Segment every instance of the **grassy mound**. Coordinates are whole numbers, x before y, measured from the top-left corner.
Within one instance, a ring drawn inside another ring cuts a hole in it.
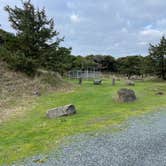
[[[24,110],[30,105],[31,105],[36,102],[37,94],[42,95],[53,91],[57,91],[57,89],[62,89],[69,85],[57,74],[55,73],[46,72],[42,72],[40,71],[36,77],[32,78],[29,77],[23,74],[18,72],[14,72],[8,69],[6,64],[4,62],[0,62],[0,123],[9,119],[12,117],[21,116],[24,114]]]
[[[131,117],[144,114],[162,107],[166,107],[166,95],[157,96],[155,92],[162,91],[166,94],[166,87],[164,82],[156,83],[158,82],[136,82],[136,86],[131,88],[135,91],[138,98],[136,102],[130,103],[119,103],[116,101],[117,89],[126,87],[125,83],[122,81],[117,82],[115,86],[111,86],[111,80],[107,80],[100,86],[94,86],[92,81],[84,81],[82,86],[76,87],[74,91],[68,92],[62,92],[47,94],[42,96],[37,99],[36,103],[31,105],[26,112],[26,116],[19,118],[14,119],[0,125],[0,165],[5,163],[9,164],[13,161],[19,160],[29,156],[42,153],[46,153],[52,149],[53,149],[67,136],[84,132],[88,132],[101,129],[105,129],[110,126],[119,124]],[[49,120],[45,116],[46,111],[51,108],[63,105],[69,104],[70,103],[75,104],[77,110],[77,114],[73,116]]]

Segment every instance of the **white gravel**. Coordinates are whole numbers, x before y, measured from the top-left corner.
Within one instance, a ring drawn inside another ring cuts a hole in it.
[[[53,152],[47,156],[35,156],[32,158],[28,159],[21,163],[14,166],[78,166],[166,166],[166,112],[165,110],[143,117],[144,118],[133,119],[129,121],[129,127],[119,132],[113,133],[108,133],[98,134],[98,136],[82,135],[76,136],[70,144],[61,146],[60,150]]]

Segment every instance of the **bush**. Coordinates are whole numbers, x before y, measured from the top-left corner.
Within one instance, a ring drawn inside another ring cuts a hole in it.
[[[34,75],[37,67],[36,68],[36,64],[34,60],[30,58],[25,56],[23,52],[17,51],[16,53],[12,53],[5,48],[1,47],[0,50],[0,59],[7,62],[7,63],[9,67],[10,68],[16,71],[20,71],[26,73],[28,75],[32,75],[30,76]]]
[[[10,54],[12,53],[5,48],[6,47],[1,46],[0,49],[0,60],[4,61],[8,61],[6,60],[10,58],[8,57],[12,56]]]

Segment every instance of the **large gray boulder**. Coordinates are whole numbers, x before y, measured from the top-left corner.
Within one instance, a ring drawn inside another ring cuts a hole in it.
[[[71,105],[67,105],[59,107],[49,110],[46,114],[47,117],[51,119],[51,118],[55,118],[63,116],[67,116],[72,115],[76,113],[76,109],[74,105],[70,104]]]
[[[134,91],[130,89],[127,89],[123,88],[125,89],[120,89],[118,92],[118,98],[120,102],[132,102],[136,100],[136,96]]]

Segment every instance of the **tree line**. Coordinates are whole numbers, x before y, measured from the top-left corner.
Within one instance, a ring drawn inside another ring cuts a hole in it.
[[[129,78],[133,75],[138,75],[142,76],[147,75],[156,75],[162,79],[166,79],[166,38],[163,36],[158,44],[154,45],[150,44],[149,49],[149,55],[145,56],[138,55],[122,57],[116,59],[110,55],[98,55],[76,56],[72,55],[71,52],[72,48],[62,47],[60,43],[64,41],[64,38],[59,38],[59,33],[55,29],[55,24],[53,19],[48,19],[45,9],[36,9],[30,0],[26,1],[22,1],[22,7],[16,7],[12,8],[6,5],[5,10],[9,15],[9,21],[12,27],[16,32],[15,34],[7,32],[0,28],[0,59],[7,62],[10,68],[17,71],[20,71],[32,76],[36,73],[37,69],[41,68],[47,70],[59,72],[62,75],[66,73],[67,71],[76,69],[79,70],[95,69],[104,72],[110,72],[114,73],[123,74]]]

